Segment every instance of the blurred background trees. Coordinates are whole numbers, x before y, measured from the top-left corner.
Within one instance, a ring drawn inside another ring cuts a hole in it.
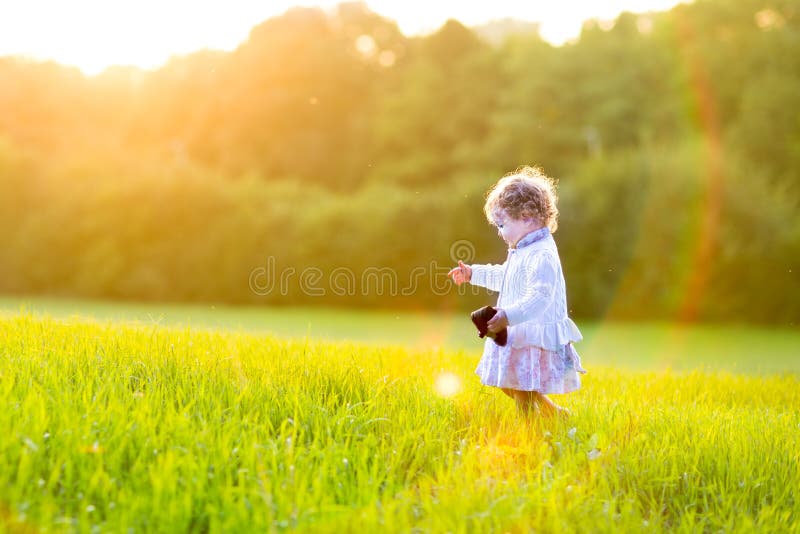
[[[535,164],[559,180],[562,216],[557,237],[568,281],[570,308],[576,317],[757,321],[796,324],[800,313],[800,11],[791,0],[709,0],[678,6],[665,13],[623,14],[609,27],[588,21],[577,43],[551,47],[534,32],[516,33],[492,44],[454,20],[427,37],[405,38],[394,23],[358,4],[342,4],[337,10],[295,9],[254,27],[248,40],[231,53],[204,51],[176,58],[155,72],[117,66],[93,78],[56,64],[0,57],[0,293],[76,295],[107,298],[398,307],[470,307],[487,302],[487,296],[453,288],[444,296],[433,268],[453,264],[453,243],[469,240],[477,262],[499,262],[505,249],[481,215],[484,191],[501,175],[523,164]],[[345,287],[347,268],[361,284],[364,271],[392,268],[401,287],[383,292]],[[259,294],[251,288],[253,272],[273,261],[276,276],[295,270],[285,289]],[[322,276],[301,282],[303,270]]]

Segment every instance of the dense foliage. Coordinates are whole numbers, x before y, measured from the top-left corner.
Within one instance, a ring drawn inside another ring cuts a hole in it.
[[[293,9],[254,28],[248,40],[231,53],[204,51],[174,59],[156,72],[117,67],[93,78],[55,64],[0,57],[0,291],[146,299],[374,306],[470,306],[487,301],[486,295],[448,286],[442,275],[455,259],[501,262],[505,249],[481,216],[482,194],[496,178],[522,164],[537,164],[559,180],[562,214],[557,239],[565,269],[573,315],[759,321],[796,324],[800,311],[800,9],[790,0],[705,0],[660,13],[620,15],[611,27],[589,21],[577,42],[554,48],[534,34],[510,35],[500,46],[487,43],[475,32],[452,20],[431,36],[407,38],[395,24],[357,4],[342,4],[337,10]]]

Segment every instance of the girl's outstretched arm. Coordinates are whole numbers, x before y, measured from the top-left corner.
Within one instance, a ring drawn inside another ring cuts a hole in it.
[[[503,275],[507,266],[504,262],[502,265],[490,264],[474,264],[470,266],[472,271],[471,282],[474,285],[481,286],[493,291],[500,291],[503,280]]]
[[[472,269],[460,260],[459,259],[458,266],[449,271],[448,276],[450,276],[457,285],[460,285],[465,282],[470,282],[472,273]]]

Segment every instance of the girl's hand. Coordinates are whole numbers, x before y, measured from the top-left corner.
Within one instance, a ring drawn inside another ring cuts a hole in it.
[[[470,281],[472,272],[471,268],[459,260],[458,266],[449,271],[448,276],[450,276],[457,285],[461,285],[462,283]]]
[[[489,331],[496,334],[505,328],[509,325],[508,319],[504,310],[498,308],[496,313],[487,323],[487,327]]]

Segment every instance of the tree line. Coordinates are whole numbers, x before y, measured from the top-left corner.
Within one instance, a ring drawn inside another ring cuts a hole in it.
[[[499,176],[523,164],[534,164],[559,180],[561,219],[557,239],[567,279],[570,307],[574,316],[795,323],[800,315],[800,12],[791,0],[703,0],[648,14],[623,13],[610,25],[587,21],[577,42],[555,47],[533,33],[510,34],[497,45],[452,19],[428,37],[405,37],[393,22],[357,3],[340,4],[334,11],[298,7],[255,27],[246,41],[233,52],[202,51],[173,59],[155,72],[116,66],[93,78],[61,65],[0,57],[0,291],[114,298],[243,303],[466,308],[488,302],[487,294],[440,285],[441,271],[457,259],[499,263],[504,247],[480,213],[485,191]]]

